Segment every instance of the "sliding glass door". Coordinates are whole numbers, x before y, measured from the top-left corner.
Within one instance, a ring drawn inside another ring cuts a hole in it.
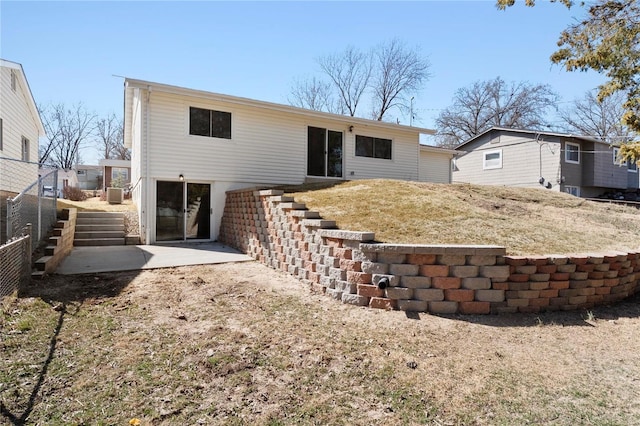
[[[156,222],[156,241],[176,241],[192,239],[210,240],[211,227],[210,184],[166,181],[157,181]]]

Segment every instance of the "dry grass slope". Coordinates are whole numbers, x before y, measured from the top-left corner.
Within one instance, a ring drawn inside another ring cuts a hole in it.
[[[535,189],[528,189],[458,184],[447,185],[385,180],[346,181],[333,186],[313,185],[286,188],[298,201],[306,203],[308,208],[319,211],[326,219],[336,220],[340,229],[374,231],[379,241],[391,243],[441,244],[484,244],[505,246],[511,255],[592,252],[639,249],[640,214],[636,208],[587,201],[564,194]]]

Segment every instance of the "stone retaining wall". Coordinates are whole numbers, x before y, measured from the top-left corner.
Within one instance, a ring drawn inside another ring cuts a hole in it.
[[[335,222],[322,219],[318,213],[307,210],[305,206],[275,190],[240,190],[228,192],[218,240],[244,252],[261,262],[295,276],[313,288],[345,303],[376,308],[448,314],[480,314],[584,309],[621,300],[632,295],[640,289],[640,252],[622,253],[533,256],[507,256],[505,247],[489,246],[377,244],[374,233],[337,230]]]

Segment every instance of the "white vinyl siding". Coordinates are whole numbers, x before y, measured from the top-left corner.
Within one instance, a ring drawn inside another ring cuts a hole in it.
[[[442,183],[451,183],[451,154],[445,153],[439,153],[421,150],[420,152],[419,181],[425,182]]]
[[[2,157],[21,160],[25,157],[37,162],[38,156],[38,142],[40,134],[39,123],[33,115],[30,107],[31,99],[31,94],[28,88],[23,86],[24,79],[20,78],[21,70],[1,66],[0,71],[0,117],[2,121]],[[5,160],[0,163],[1,171],[0,190],[19,192],[38,179],[38,164],[21,164],[19,173],[9,172],[8,165]],[[28,152],[23,157],[23,137],[29,141]],[[15,90],[11,90],[12,76],[14,80]]]

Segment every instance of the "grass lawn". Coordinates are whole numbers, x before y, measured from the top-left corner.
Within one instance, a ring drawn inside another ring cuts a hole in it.
[[[511,255],[593,252],[640,249],[640,214],[637,208],[588,201],[565,194],[545,190],[459,184],[448,185],[386,180],[364,180],[339,183],[333,186],[313,185],[285,188],[300,202],[306,203],[308,208],[319,211],[324,218],[335,220],[341,229],[357,231],[374,231],[378,241],[392,243],[441,244],[483,244],[504,246]]]

